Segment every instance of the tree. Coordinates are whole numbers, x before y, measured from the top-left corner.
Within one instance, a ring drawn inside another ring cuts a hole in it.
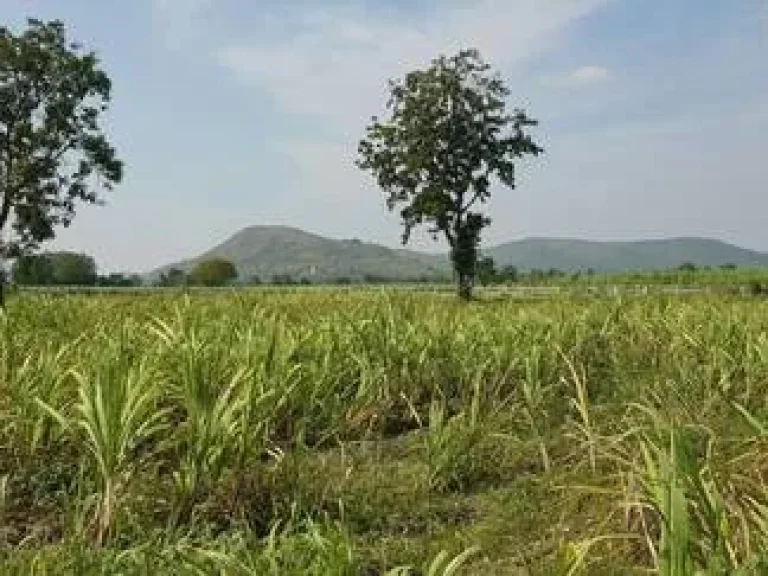
[[[158,285],[162,287],[181,286],[187,284],[187,275],[181,270],[172,266],[167,272],[161,272]]]
[[[54,271],[53,264],[47,255],[26,255],[16,259],[12,267],[11,276],[14,283],[23,286],[44,286],[54,284]]]
[[[477,263],[476,268],[476,272],[481,285],[486,286],[497,280],[497,273],[494,261],[492,257],[483,257]]]
[[[272,276],[271,284],[280,286],[285,285],[293,285],[294,281],[291,275],[286,273],[279,273]]]
[[[194,284],[210,287],[219,286],[223,286],[237,278],[237,270],[233,263],[225,259],[219,258],[214,258],[209,260],[203,261],[196,265],[189,274],[189,281]]]
[[[141,276],[134,274],[129,275],[122,273],[112,273],[104,276],[99,276],[97,279],[97,285],[105,287],[138,287],[143,284]]]
[[[17,258],[12,269],[12,275],[14,282],[20,285],[37,286],[47,286],[51,285],[66,286],[87,286],[96,284],[97,278],[96,262],[88,255],[69,252],[53,252],[34,255],[28,254]]]
[[[123,165],[100,127],[100,117],[110,102],[111,80],[99,67],[98,59],[93,52],[83,52],[82,47],[68,41],[64,25],[59,21],[43,22],[30,18],[26,30],[17,35],[0,26],[0,261],[27,253],[42,242],[53,238],[55,226],[68,226],[72,221],[77,203],[99,204],[101,190],[110,190],[122,179]],[[9,226],[12,236],[3,241],[3,234]]]
[[[51,261],[53,269],[54,284],[62,286],[86,286],[95,285],[97,278],[97,270],[95,262],[93,258],[87,255],[70,252],[58,252],[45,255]]]
[[[519,272],[517,268],[513,265],[507,265],[502,269],[501,274],[502,279],[506,282],[513,283],[518,282],[519,278]]]
[[[476,270],[477,254],[482,230],[491,220],[476,208],[490,198],[493,178],[513,189],[515,185],[515,161],[527,155],[537,155],[544,151],[525,132],[525,128],[538,124],[519,109],[507,115],[505,99],[511,94],[502,80],[482,59],[477,50],[465,50],[450,58],[441,55],[428,68],[411,72],[403,79],[390,82],[389,118],[380,122],[375,116],[359,146],[358,167],[371,173],[387,197],[387,205],[390,210],[401,204],[400,215],[404,224],[403,243],[407,244],[413,229],[420,224],[429,224],[428,232],[435,238],[442,234],[448,242],[460,297],[470,299]]]

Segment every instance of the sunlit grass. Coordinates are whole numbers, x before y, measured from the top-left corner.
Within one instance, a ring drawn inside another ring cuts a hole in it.
[[[753,298],[708,295],[602,299],[572,295],[529,301],[502,299],[463,304],[439,295],[394,292],[274,291],[71,296],[17,295],[0,318],[0,560],[4,573],[144,574],[150,565],[167,574],[633,574],[758,574],[768,566],[768,301]]]

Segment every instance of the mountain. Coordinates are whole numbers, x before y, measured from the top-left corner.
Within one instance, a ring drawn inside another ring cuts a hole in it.
[[[507,243],[484,250],[484,254],[491,256],[498,265],[513,264],[523,271],[535,268],[546,270],[553,268],[565,271],[571,271],[593,269],[601,272],[665,269],[675,268],[686,262],[701,266],[716,266],[732,264],[742,267],[757,267],[768,266],[768,254],[738,247],[718,240],[691,237],[624,242],[565,239],[532,238]]]
[[[294,279],[306,278],[313,281],[321,281],[342,278],[361,279],[367,276],[371,277],[405,279],[417,279],[421,277],[436,278],[450,273],[445,259],[413,251],[392,249],[355,239],[343,240],[331,239],[286,226],[252,226],[239,231],[223,243],[192,259],[162,267],[147,275],[150,281],[158,278],[161,273],[173,267],[188,271],[198,262],[214,257],[221,257],[234,262],[240,279],[247,280],[257,275],[261,280],[270,280],[277,275],[289,275]]]
[[[197,262],[214,257],[226,258],[236,264],[240,279],[247,280],[257,275],[261,280],[270,280],[277,275],[289,275],[294,279],[306,278],[313,281],[326,281],[340,278],[361,279],[365,276],[406,280],[426,277],[431,279],[450,276],[449,258],[445,255],[426,254],[414,251],[388,248],[354,239],[345,240],[331,239],[286,226],[253,226],[240,231],[221,244],[194,258],[157,269],[146,276],[152,282],[173,266],[188,272]],[[498,267],[513,265],[521,270],[540,269],[613,271],[670,269],[689,261],[698,266],[717,266],[728,264],[746,267],[768,266],[768,254],[742,248],[721,241],[703,238],[679,238],[625,242],[591,241],[570,239],[530,238],[483,249],[483,254],[493,257]]]

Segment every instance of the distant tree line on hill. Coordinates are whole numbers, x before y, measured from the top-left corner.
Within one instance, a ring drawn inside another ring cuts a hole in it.
[[[241,286],[291,286],[336,285],[342,286],[357,285],[389,285],[409,283],[425,284],[446,282],[451,281],[449,277],[442,278],[435,275],[426,274],[412,278],[393,277],[376,274],[348,275],[340,275],[335,277],[311,278],[306,275],[293,275],[289,273],[277,273],[267,277],[252,275],[246,278],[239,278],[222,274],[213,276],[208,282],[201,280],[199,266],[187,273],[176,267],[171,268],[161,274],[157,282],[159,287],[201,286],[199,285],[218,286],[233,284]]]
[[[408,278],[387,276],[378,274],[344,275],[316,280],[311,279],[306,276],[300,276],[296,277],[289,274],[274,274],[271,278],[264,280],[257,276],[252,276],[246,283],[250,285],[260,285],[267,284],[280,286],[324,284],[331,285],[377,285],[412,284],[416,283],[423,284],[446,282],[451,278],[441,278],[437,276],[425,274],[417,277]]]
[[[545,269],[532,269],[524,272],[512,265],[508,265],[498,270],[492,257],[483,257],[478,260],[476,269],[478,282],[482,286],[509,284],[526,284],[531,285],[569,282],[594,281],[598,275],[603,278],[622,279],[639,283],[658,283],[667,284],[678,283],[698,278],[705,275],[728,273],[736,272],[739,268],[734,263],[728,263],[718,266],[698,266],[691,262],[684,262],[677,267],[665,270],[652,270],[617,272],[598,272],[592,268],[568,272],[555,268]]]
[[[551,268],[547,270],[537,269],[533,269],[527,272],[523,272],[513,265],[506,265],[498,270],[492,257],[483,257],[478,260],[476,268],[478,282],[482,286],[505,284],[530,283],[539,283],[554,279],[567,277],[567,273],[555,268]],[[588,270],[587,275],[594,275],[594,270]],[[579,272],[572,274],[572,276],[580,276]]]

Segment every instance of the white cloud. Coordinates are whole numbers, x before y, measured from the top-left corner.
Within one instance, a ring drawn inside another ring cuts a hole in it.
[[[452,53],[463,47],[476,46],[493,65],[508,70],[558,41],[560,35],[570,24],[605,4],[606,0],[482,0],[471,5],[443,8],[433,16],[417,20],[375,12],[361,8],[328,8],[305,14],[303,32],[290,39],[271,44],[241,44],[225,47],[216,54],[219,62],[247,83],[256,85],[268,91],[285,112],[323,116],[343,130],[359,129],[368,118],[379,110],[386,97],[386,79],[401,75],[410,68],[425,64],[440,53]]]
[[[556,83],[565,86],[572,87],[588,85],[604,81],[610,77],[610,71],[604,67],[593,65],[588,65],[576,69],[564,76],[556,79]]]

